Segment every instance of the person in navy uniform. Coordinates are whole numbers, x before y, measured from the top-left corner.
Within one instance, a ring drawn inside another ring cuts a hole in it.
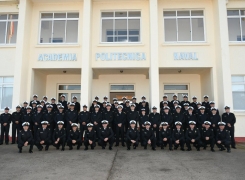
[[[113,106],[109,103],[107,103],[106,106],[106,112],[105,110],[102,114],[102,119],[106,119],[107,120],[109,124],[108,123],[108,127],[112,127],[112,126],[114,122],[114,113],[111,108]]]
[[[138,131],[136,127],[135,129],[135,126],[137,122],[134,120],[132,120],[128,123],[130,123],[130,128],[127,130],[126,137],[127,150],[130,150],[131,145],[133,145],[133,149],[137,149],[136,148],[138,145],[139,140],[140,136]]]
[[[107,102],[105,100],[102,104],[102,108],[101,106],[100,111],[101,112],[103,113],[107,111]]]
[[[29,129],[32,130],[33,130],[33,126],[32,115],[31,110],[32,112],[32,107],[31,106],[27,106],[26,108],[26,112],[22,114],[22,116],[20,122],[22,124],[25,122],[29,122]],[[23,128],[22,126],[21,129]],[[32,132],[33,134],[33,131]]]
[[[29,145],[30,146],[29,151],[29,153],[33,153],[33,147],[34,141],[31,130],[29,128],[30,124],[29,122],[26,122],[22,123],[23,130],[21,130],[18,132],[18,136],[17,141],[18,145],[19,153],[22,153],[22,147],[25,146],[25,147]]]
[[[66,126],[65,115],[64,111],[63,113],[64,108],[62,105],[58,107],[59,111],[56,113],[55,114],[54,121],[56,125],[55,127],[57,130],[58,126],[57,123],[60,121],[64,122],[63,128],[64,127],[65,129]]]
[[[144,106],[149,107],[149,103],[146,101],[146,97],[144,96],[142,96],[141,99],[143,101],[145,101],[146,105]],[[140,108],[142,106],[142,102],[140,102],[139,104]]]
[[[70,109],[65,113],[66,125],[67,135],[71,129],[71,124],[73,123],[77,123],[78,119],[78,114],[76,110],[74,110],[75,104],[73,103],[70,104]]]
[[[47,107],[47,111],[44,113],[43,118],[44,121],[48,121],[49,122],[48,127],[51,131],[52,135],[55,128],[55,124],[56,125],[54,121],[55,115],[54,111],[53,113],[52,110],[53,106],[52,105],[48,105]]]
[[[142,130],[146,128],[145,127],[144,123],[147,121],[149,121],[149,117],[150,116],[146,115],[146,112],[144,108],[142,109],[141,110],[141,114],[139,116],[139,121],[140,135],[141,146],[143,146],[142,141]]]
[[[136,106],[135,110],[138,111],[140,110],[140,106],[139,103],[136,102],[137,99],[134,95],[132,98],[132,104],[135,104]]]
[[[179,97],[175,94],[171,97],[173,97],[173,100],[171,102],[171,106],[174,107],[174,101],[177,101],[179,105],[180,103],[180,102],[177,98]]]
[[[32,107],[31,105],[32,109],[32,114],[33,114],[37,112],[37,101],[32,101]],[[40,105],[40,104],[39,103],[39,105]]]
[[[188,126],[189,128],[189,121],[195,121],[197,124],[198,121],[197,116],[198,115],[194,114],[194,108],[191,106],[189,106],[188,109],[188,114],[185,115],[185,123],[186,124],[182,125],[182,128],[185,130]]]
[[[213,101],[211,101],[209,102],[210,106],[210,111],[208,113],[210,117],[212,114],[212,108],[216,108],[216,114],[219,115],[220,115],[219,111],[215,106],[215,102]]]
[[[76,123],[72,123],[71,125],[72,129],[69,132],[68,136],[67,145],[69,146],[69,150],[72,150],[73,148],[73,146],[77,145],[77,150],[79,150],[81,145],[82,145],[82,142],[81,133],[78,129],[78,124]]]
[[[74,110],[77,110],[75,111],[80,112],[80,104],[81,103],[77,102],[77,96],[73,96],[73,98],[72,96],[73,102],[71,102],[75,104]]]
[[[188,95],[184,94],[182,96],[183,98],[183,102],[182,100],[180,104],[183,108],[185,103],[186,104],[187,103],[189,107],[190,103],[188,100]]]
[[[153,129],[151,127],[151,122],[147,121],[146,121],[144,125],[145,125],[145,129],[142,132],[142,143],[144,147],[145,151],[147,148],[148,143],[152,148],[152,150],[154,150],[155,152],[156,148],[156,139]]]
[[[236,122],[236,118],[234,114],[230,112],[230,108],[229,106],[225,106],[224,109],[225,109],[225,113],[222,114],[222,122],[225,122],[226,124],[226,131],[227,129],[230,133],[231,139],[231,147],[235,149],[236,149],[236,146],[234,137],[234,133],[235,129],[234,126]]]
[[[216,107],[212,107],[211,109],[211,113],[209,117],[211,123],[211,127],[213,130],[215,136],[218,128],[219,128],[218,126],[218,122],[222,121],[221,120],[221,118],[219,114],[217,114],[217,109]]]
[[[186,114],[184,115],[188,114],[189,103],[184,103],[182,109],[183,114]],[[193,109],[193,111],[194,111],[194,110]]]
[[[43,122],[43,117],[44,113],[42,111],[42,107],[43,109],[42,105],[38,105],[37,108],[37,112],[33,113],[32,117],[32,121],[34,126],[33,127],[34,134],[34,138],[36,138],[36,134],[39,127],[40,129],[42,125],[41,124],[42,120]]]
[[[84,143],[85,147],[84,151],[85,149],[85,151],[88,150],[88,146],[90,146],[92,150],[93,150],[96,145],[96,133],[94,129],[93,130],[93,125],[92,123],[88,123],[87,126],[87,130],[85,130]]]
[[[110,103],[108,101],[108,97],[106,96],[103,97],[104,102]]]
[[[201,133],[202,146],[203,146],[205,150],[207,146],[207,144],[210,144],[211,148],[211,151],[214,152],[215,152],[214,148],[214,144],[215,142],[213,129],[209,126],[211,126],[211,122],[210,121],[206,121],[204,122],[205,126],[206,127],[202,128]]]
[[[179,105],[177,106],[176,107],[176,112],[172,114],[173,120],[173,124],[174,126],[175,122],[179,121],[180,122],[184,125],[185,123],[185,116],[181,110],[181,106]]]
[[[162,105],[163,103],[163,106],[160,110],[160,114],[164,113],[165,106],[166,107],[170,107],[167,105],[169,105],[167,101],[163,101]]]
[[[181,108],[180,111],[183,108],[179,105],[179,102],[178,101],[175,101],[173,102],[173,106],[172,103],[170,102],[170,105],[171,105],[170,107],[171,107],[171,113],[174,114],[176,112],[176,108],[177,106],[180,106]],[[172,107],[171,106],[172,106]]]
[[[61,97],[61,100],[58,102],[62,104],[61,105],[64,107],[64,111],[66,111],[68,109],[67,102],[65,99],[67,97],[63,94],[59,97]]]
[[[21,108],[21,113],[24,114],[26,113],[26,108],[28,107],[28,103],[29,102],[25,101],[24,100],[23,105]]]
[[[225,150],[224,146],[226,147],[227,151],[227,153],[230,153],[231,152],[230,148],[231,140],[230,133],[229,131],[225,129],[226,123],[224,122],[219,122],[218,125],[219,125],[219,129],[217,130],[216,137],[216,144],[220,151],[221,151]]]
[[[161,121],[161,116],[158,112],[157,114],[157,107],[153,106],[152,109],[152,113],[149,114],[149,121],[150,121],[153,132],[157,133],[156,134],[156,136],[157,142],[156,142],[159,147],[159,128]]]
[[[119,104],[122,105],[125,109],[127,98],[126,97],[122,97],[122,103]],[[128,102],[130,102],[129,99]]]
[[[85,130],[87,130],[87,124],[90,123],[90,113],[91,112],[87,111],[87,105],[85,104],[83,105],[83,109],[80,113],[79,111],[78,118],[78,122],[80,125],[80,130],[82,135],[83,135]]]
[[[42,121],[41,123],[42,127],[37,129],[36,135],[36,139],[35,144],[40,152],[41,150],[42,152],[43,146],[43,145],[47,145],[45,147],[45,151],[48,151],[49,147],[52,143],[52,136],[51,132],[49,128],[47,128],[48,124],[48,121]]]
[[[42,112],[45,113],[46,113],[47,110],[45,101],[43,100],[41,100],[40,102],[40,106],[41,104],[43,108],[42,107]]]
[[[92,113],[95,111],[95,106],[98,105],[99,105],[100,108],[100,106],[97,101],[98,100],[94,99],[92,105],[90,107],[89,112]]]
[[[181,128],[182,124],[182,123],[178,121],[176,122],[175,123],[176,128],[174,130],[173,128],[172,136],[172,140],[174,144],[174,150],[177,150],[180,145],[182,151],[185,151],[184,147],[185,141],[185,134],[183,129]]]
[[[163,106],[163,102],[167,102],[167,107],[168,105],[171,109],[172,108],[171,104],[168,100],[168,96],[167,95],[163,95],[163,101],[160,102],[160,109],[162,109],[164,105]]]
[[[193,107],[196,112],[198,108],[197,107],[197,98],[198,97],[194,96],[192,98],[193,101],[190,103],[191,104],[189,105]]]
[[[204,100],[202,103],[202,107],[203,105],[205,107],[205,111],[208,112],[210,111],[210,107],[209,100],[208,102],[209,96],[207,95],[205,95],[203,96]]]
[[[193,144],[195,148],[196,146],[197,151],[200,151],[201,142],[201,138],[200,131],[199,129],[195,127],[196,123],[195,121],[190,121],[189,124],[189,128],[186,129],[186,133],[185,135],[186,139],[187,151],[191,151],[192,150],[191,145],[192,144]]]
[[[139,113],[135,110],[136,106],[135,104],[131,104],[130,106],[130,110],[127,114],[127,122],[125,124],[125,128],[128,129],[130,120],[135,120],[137,122],[139,121]],[[136,123],[136,128],[137,126],[137,125]]]
[[[102,107],[102,103],[100,102],[99,101],[99,96],[95,96],[95,98],[93,99],[97,100],[97,104],[101,106],[99,107]]]
[[[91,113],[90,120],[91,118],[91,123],[95,126],[93,127],[97,134],[97,138],[99,138],[99,129],[101,126],[102,117],[102,113],[99,111],[100,107],[99,105],[95,105],[94,110],[95,108],[95,111]]]
[[[53,106],[52,111],[52,112],[57,113],[58,111],[57,105],[56,102],[56,98],[52,97],[51,100],[51,104],[49,104]]]
[[[55,146],[57,150],[60,148],[61,145],[62,147],[61,151],[63,151],[65,150],[66,136],[66,131],[63,127],[64,123],[63,121],[58,121],[57,124],[57,128],[54,129],[53,136],[52,135],[53,146]]]
[[[161,149],[165,149],[163,148],[167,146],[168,143],[169,147],[169,150],[172,151],[172,135],[171,130],[172,129],[168,128],[168,122],[161,122],[162,130],[160,130],[159,135]]]
[[[9,107],[5,107],[4,109],[4,113],[1,114],[0,117],[1,130],[1,134],[0,145],[4,144],[3,143],[4,137],[5,135],[5,144],[8,145],[9,141],[9,130],[11,121],[11,117],[12,118],[10,113],[9,112]]]
[[[170,111],[170,108],[167,106],[165,106],[164,109],[164,111],[161,115],[161,122],[167,122],[168,123],[168,127],[172,128],[173,126],[173,119],[172,114],[168,111]]]
[[[127,120],[127,116],[125,112],[122,111],[123,107],[124,106],[120,105],[117,107],[118,111],[119,112],[115,113],[114,118],[115,125],[116,137],[116,145],[114,146],[119,146],[119,138],[121,138],[121,142],[123,147],[125,146],[124,141],[124,130],[125,124]]]
[[[204,123],[205,121],[209,121],[209,117],[208,113],[205,112],[205,108],[206,109],[204,106],[200,106],[202,107],[199,107],[200,112],[197,116],[197,121],[198,119],[197,123],[197,127],[200,129],[204,127]]]
[[[139,106],[139,110],[138,110],[140,115],[141,113],[142,115],[141,110],[141,109],[145,109],[145,113],[148,117],[149,113],[149,106],[146,106],[146,101],[142,101],[141,104],[141,106],[137,105]],[[137,107],[137,106],[136,105],[136,107]]]
[[[37,100],[38,96],[39,95],[34,94],[33,96],[33,100],[31,102],[30,100],[29,106],[30,106],[34,107],[32,106],[34,101],[35,101],[38,106],[40,103],[41,102]]]
[[[21,110],[21,106],[17,105],[16,107],[16,111],[12,113],[11,119],[12,123],[12,144],[15,144],[16,136],[16,134],[18,135],[19,130],[20,132],[21,126],[21,121],[22,115]],[[17,133],[16,132],[17,130]]]
[[[111,128],[106,126],[108,125],[108,121],[106,120],[104,120],[100,123],[102,124],[102,128],[99,128],[99,138],[98,143],[100,147],[101,145],[102,149],[106,149],[105,148],[108,142],[109,144],[109,150],[112,150],[112,148],[114,141],[114,134]]]

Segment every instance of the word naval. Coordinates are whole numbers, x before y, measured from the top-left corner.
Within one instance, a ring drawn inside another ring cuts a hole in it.
[[[65,151],[65,145],[69,146],[69,150],[72,150],[75,145],[78,151],[83,143],[87,151],[89,146],[94,150],[96,143],[104,149],[108,145],[111,151],[115,140],[117,147],[120,141],[123,148],[126,144],[128,151],[132,146],[135,150],[139,143],[146,149],[149,145],[155,151],[157,146],[164,149],[167,145],[170,151],[178,149],[179,146],[182,151],[185,151],[184,146],[186,143],[187,151],[191,151],[194,146],[199,152],[201,146],[205,150],[209,144],[213,153],[215,143],[221,152],[225,150],[230,153],[230,147],[236,149],[234,137],[234,126],[236,122],[235,115],[230,112],[230,106],[225,106],[225,112],[220,116],[219,111],[215,106],[215,102],[209,100],[206,94],[202,103],[197,101],[197,97],[193,96],[193,102],[189,103],[187,95],[183,95],[183,101],[177,100],[177,95],[173,95],[173,101],[168,101],[168,95],[163,95],[163,101],[160,102],[160,112],[157,112],[157,107],[153,106],[151,113],[145,96],[142,97],[142,101],[137,104],[136,97],[132,97],[132,103],[125,97],[121,98],[123,102],[120,105],[115,97],[112,104],[108,103],[108,97],[105,95],[103,103],[99,102],[99,97],[96,96],[88,111],[88,106],[84,104],[80,112],[80,105],[75,95],[72,102],[66,102],[66,95],[61,95],[61,100],[56,105],[56,99],[51,97],[51,103],[47,102],[48,97],[44,95],[43,100],[39,101],[37,95],[33,95],[33,100],[29,103],[25,101],[22,107],[18,105],[15,112],[10,115],[8,106],[0,117],[1,127],[1,135],[0,144],[3,144],[5,136],[5,144],[9,144],[9,130],[11,122],[12,124],[12,144],[16,143],[16,131],[17,133],[17,142],[20,154],[23,146],[30,146],[29,152],[32,153],[34,144],[42,152],[44,145],[46,152],[51,144],[58,150],[61,146],[61,151]]]

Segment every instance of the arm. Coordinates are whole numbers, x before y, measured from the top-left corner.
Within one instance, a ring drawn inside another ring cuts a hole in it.
[[[114,134],[111,128],[109,128],[110,130],[110,136],[107,138],[111,138],[115,135]]]

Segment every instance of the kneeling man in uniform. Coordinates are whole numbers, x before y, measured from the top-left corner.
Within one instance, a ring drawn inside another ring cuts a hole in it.
[[[99,128],[99,138],[98,143],[101,147],[102,145],[102,149],[106,149],[105,148],[108,142],[109,144],[109,150],[112,150],[112,148],[114,141],[114,134],[111,128],[112,127],[107,127],[108,123],[108,121],[106,120],[104,120],[101,122],[103,127],[101,128]]]
[[[19,153],[22,153],[22,148],[23,146],[27,146],[30,145],[29,152],[29,153],[33,153],[33,147],[34,141],[31,130],[29,128],[30,124],[29,122],[25,122],[21,125],[23,126],[23,130],[20,130],[18,136],[18,143]]]
[[[138,145],[138,142],[140,137],[139,132],[137,129],[136,127],[135,129],[136,123],[136,121],[134,120],[132,120],[128,123],[130,123],[130,127],[127,132],[126,136],[127,140],[126,142],[127,146],[127,150],[131,150],[130,149],[131,144],[133,144],[133,147],[135,150]]]
[[[88,147],[90,144],[92,151],[96,145],[96,132],[93,128],[93,124],[92,123],[88,123],[87,126],[87,130],[85,130],[85,134],[84,141],[85,149],[83,150],[88,150]]]
[[[53,145],[56,147],[57,151],[60,147],[61,144],[62,147],[61,151],[64,151],[65,147],[66,139],[66,131],[63,127],[64,123],[63,121],[58,121],[57,124],[58,127],[55,130],[54,128],[53,137]]]
[[[51,132],[49,128],[47,128],[49,122],[47,121],[42,121],[41,123],[42,127],[37,129],[36,140],[35,144],[40,152],[41,150],[42,152],[43,146],[43,145],[47,145],[45,147],[45,151],[48,151],[49,147],[50,144],[52,143],[51,138]]]

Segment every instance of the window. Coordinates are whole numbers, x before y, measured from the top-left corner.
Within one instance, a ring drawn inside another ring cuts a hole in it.
[[[240,41],[245,42],[245,10],[227,10],[228,22],[229,37],[229,41]]]
[[[117,90],[120,91],[131,91],[129,90],[134,91],[134,85],[110,85],[110,90],[113,91]]]
[[[164,84],[164,95],[168,95],[169,100],[171,100],[173,95],[176,94],[178,96],[178,100],[182,101],[183,97],[183,95],[189,95],[189,85],[185,84]]]
[[[80,102],[81,100],[81,85],[79,84],[58,84],[57,87],[57,94],[58,98],[57,99],[61,100],[61,95],[65,95],[66,97],[66,101],[71,102],[73,101],[73,96],[77,96],[77,101]]]
[[[40,30],[40,39],[39,43],[61,43],[59,44],[66,43],[77,43],[78,41],[78,25],[79,13],[73,12],[63,12],[61,13],[41,13]]]
[[[245,102],[244,104],[245,100],[245,76],[232,76],[232,88],[233,100],[233,104],[234,110],[245,110]]]
[[[13,88],[13,82],[14,78],[12,77],[0,77],[0,109],[5,109],[3,108],[7,106],[11,108],[12,108],[12,104]]]
[[[205,41],[204,20],[203,10],[182,10],[180,11],[165,11],[163,12],[164,20],[165,40],[165,42],[200,42]]]
[[[102,33],[101,38],[101,42],[112,42],[127,43],[132,42],[130,43],[137,42],[141,42],[140,35],[141,11],[124,11],[116,12],[118,11],[114,12],[102,12],[101,15],[102,30],[101,33]]]
[[[16,42],[17,35],[18,19],[18,14],[0,14],[0,44],[15,44]]]

